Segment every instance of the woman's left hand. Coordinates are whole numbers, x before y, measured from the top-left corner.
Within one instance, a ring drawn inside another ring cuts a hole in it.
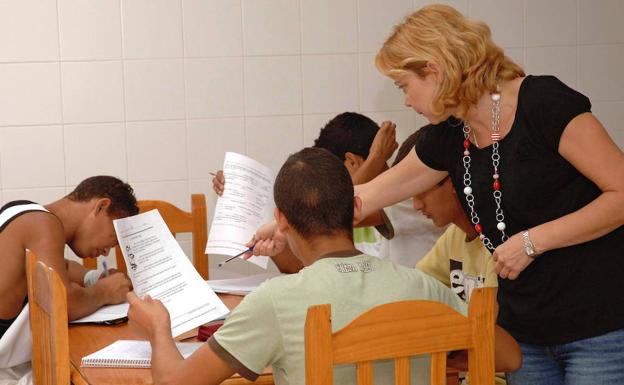
[[[505,242],[496,248],[492,256],[496,263],[495,268],[496,273],[502,278],[513,280],[517,278],[522,271],[533,261],[533,258],[527,256],[525,252],[523,239],[521,234],[517,233],[511,237]]]

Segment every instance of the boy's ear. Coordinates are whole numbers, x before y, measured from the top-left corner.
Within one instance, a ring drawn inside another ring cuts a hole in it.
[[[95,202],[94,209],[94,211],[96,215],[102,213],[108,213],[108,209],[110,206],[112,202],[111,202],[110,198],[105,197],[103,198],[97,198]]]
[[[345,159],[344,164],[350,174],[352,174],[359,169],[364,162],[364,158],[362,156],[354,154],[350,152],[346,152],[345,155]]]
[[[360,197],[359,196],[355,196],[353,197],[354,211],[354,224],[356,221],[359,222],[365,218],[361,218],[362,212],[362,202]]]
[[[275,208],[274,211],[274,215],[277,224],[278,230],[284,234],[290,229],[290,225],[284,214],[277,208]]]

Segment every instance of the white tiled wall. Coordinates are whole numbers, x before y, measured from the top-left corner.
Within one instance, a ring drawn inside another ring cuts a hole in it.
[[[277,169],[288,154],[314,141],[320,127],[335,114],[347,110],[363,111],[379,122],[388,118],[397,122],[399,141],[425,122],[402,106],[402,94],[374,68],[373,57],[395,24],[414,9],[434,1],[424,0],[8,0],[0,2],[0,202],[26,197],[45,203],[61,197],[85,177],[96,174],[112,174],[128,180],[135,187],[138,197],[168,199],[188,210],[191,192],[205,192],[210,208],[214,205],[209,172],[219,169],[225,150],[243,152]],[[591,97],[596,115],[603,121],[617,143],[624,146],[624,0],[444,0],[466,14],[489,22],[496,41],[531,74],[553,74]],[[245,264],[231,265],[234,270],[251,271]],[[186,249],[191,248],[188,238],[180,239]]]

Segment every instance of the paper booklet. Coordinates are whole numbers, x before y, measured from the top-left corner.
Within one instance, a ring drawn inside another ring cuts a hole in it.
[[[82,358],[81,363],[81,367],[114,367],[137,368],[151,368],[151,347],[149,341],[131,340],[119,340],[102,349]],[[203,343],[176,343],[176,346],[185,359],[194,353]]]
[[[227,313],[228,309],[212,290],[206,285],[167,227],[157,209],[130,217],[114,220],[114,226],[127,268],[129,278],[132,282],[134,292],[141,298],[147,295],[162,302],[170,314],[172,334],[175,337],[214,319],[221,317]]]
[[[115,324],[123,322],[127,320],[127,315],[129,306],[130,305],[126,302],[120,304],[103,306],[95,312],[87,316],[77,320],[70,321],[71,324],[87,323],[108,324]]]
[[[258,227],[272,220],[274,207],[273,192],[273,187],[275,176],[271,169],[246,156],[231,152],[226,152],[222,171],[225,177],[225,187],[222,196],[218,198],[209,234],[206,250],[206,254],[217,254],[234,256],[246,250],[245,244],[249,242]],[[264,256],[253,256],[249,261],[266,269],[269,257]]]
[[[237,278],[216,280],[209,280],[205,282],[216,292],[241,295],[245,295],[254,290],[267,280],[284,274],[277,272],[270,272]]]

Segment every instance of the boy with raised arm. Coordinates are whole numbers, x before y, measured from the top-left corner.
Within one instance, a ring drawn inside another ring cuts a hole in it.
[[[182,358],[171,335],[169,315],[161,302],[148,298],[141,300],[132,293],[128,294],[130,327],[151,341],[152,350],[152,376],[155,384],[218,384],[236,372],[252,381],[268,366],[272,366],[275,384],[305,384],[304,325],[308,306],[327,303],[332,305],[333,328],[341,328],[358,315],[377,305],[403,300],[424,299],[439,301],[463,313],[467,308],[459,298],[439,282],[415,269],[396,265],[389,261],[365,255],[354,248],[352,233],[353,210],[359,210],[359,199],[353,196],[353,186],[347,170],[338,158],[324,150],[308,148],[290,156],[279,172],[274,185],[275,213],[278,228],[293,252],[305,267],[299,273],[275,278],[266,282],[245,298],[208,342],[187,359]],[[503,360],[500,356],[499,365],[511,371],[520,365],[517,345],[497,328],[497,344],[512,344]],[[429,370],[426,358],[415,358],[412,364],[412,383],[427,383]],[[353,367],[344,366],[335,368],[336,384],[355,384],[355,371]],[[376,376],[384,377],[386,382],[393,379],[392,363],[383,363],[375,369]]]
[[[314,147],[326,149],[343,161],[355,185],[367,182],[389,168],[387,162],[397,148],[395,137],[396,124],[386,120],[379,126],[371,119],[364,115],[353,112],[344,112],[333,117],[321,130],[314,142]],[[425,217],[413,211],[411,198],[369,216],[354,229],[354,243],[358,249],[371,255],[389,259],[404,266],[413,267],[433,245],[443,231],[430,223]],[[287,263],[293,259],[287,247],[283,252],[270,254],[281,272],[290,273],[298,271],[302,266],[293,263]],[[213,177],[213,189],[219,196],[223,192],[225,179],[221,170]]]

